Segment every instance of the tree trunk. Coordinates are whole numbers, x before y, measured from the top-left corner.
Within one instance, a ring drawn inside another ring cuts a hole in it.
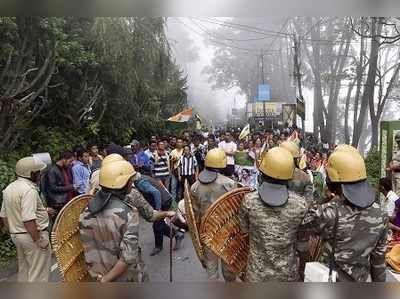
[[[367,92],[366,96],[368,100],[369,109],[371,121],[372,132],[371,149],[372,149],[378,146],[378,139],[379,137],[378,132],[379,120],[379,116],[375,114],[375,107],[374,103],[375,95],[375,82],[377,71],[377,67],[379,55],[380,42],[380,38],[377,36],[381,34],[382,28],[382,22],[378,21],[381,20],[373,16],[371,23],[371,32],[373,37],[371,42],[371,46],[370,65],[366,84],[367,84],[366,88]]]
[[[348,144],[350,143],[350,136],[349,123],[349,119],[350,101],[352,92],[357,78],[355,78],[350,85],[348,89],[348,90],[345,103],[344,130],[345,139],[345,143]]]
[[[352,36],[351,32],[346,30],[343,34],[342,42],[337,55],[338,57],[336,61],[335,66],[332,71],[332,77],[330,87],[328,108],[327,129],[327,142],[333,144],[336,140],[336,128],[338,120],[337,117],[338,102],[339,92],[341,88],[342,75],[345,64],[349,50]]]
[[[322,93],[321,72],[321,66],[320,62],[321,50],[319,42],[312,42],[314,69],[313,68],[315,82],[314,80],[314,133],[316,137],[320,137],[317,135],[320,135],[321,140],[325,140],[326,135],[325,128],[325,124],[323,110],[323,106],[324,106]],[[316,26],[312,31],[312,39],[317,40],[321,39],[320,32],[320,26]],[[311,24],[311,26],[315,26]]]
[[[358,147],[359,142],[361,134],[363,130],[367,114],[367,109],[372,99],[372,104],[373,102],[375,87],[375,81],[377,68],[377,64],[380,44],[378,38],[372,38],[369,59],[369,64],[367,77],[366,84],[361,100],[361,106],[359,115],[356,126],[354,129],[352,146]],[[377,22],[377,18],[373,17],[371,19],[371,35],[376,34]],[[381,25],[378,25],[378,29],[382,27]]]

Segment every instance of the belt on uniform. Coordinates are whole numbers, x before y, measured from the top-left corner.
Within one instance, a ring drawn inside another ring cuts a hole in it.
[[[12,234],[28,234],[28,232],[18,232],[16,233],[9,233]],[[47,227],[45,228],[39,231],[43,232],[41,231],[46,231],[49,229]]]

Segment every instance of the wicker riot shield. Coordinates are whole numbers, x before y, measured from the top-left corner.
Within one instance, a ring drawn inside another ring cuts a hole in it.
[[[80,239],[79,226],[79,217],[84,208],[87,206],[88,202],[92,197],[91,195],[81,195],[74,198],[65,205],[58,215],[55,221],[51,237],[53,249],[57,260],[60,273],[64,282],[76,282],[89,281],[90,277],[86,267],[82,244]]]
[[[200,241],[200,237],[193,210],[191,197],[190,195],[190,191],[188,182],[185,179],[184,190],[184,199],[185,205],[186,221],[189,228],[194,248],[199,259],[203,266],[204,266],[204,250],[202,245]]]
[[[241,232],[238,218],[240,206],[246,194],[254,190],[249,187],[243,187],[231,191],[223,195],[209,207],[202,220],[200,231],[201,241],[217,255],[223,259],[232,272],[240,276],[244,273],[247,262],[247,258],[249,247],[248,235]]]

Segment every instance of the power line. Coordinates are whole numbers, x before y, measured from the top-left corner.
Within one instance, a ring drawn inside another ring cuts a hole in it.
[[[254,38],[244,39],[238,39],[227,37],[223,37],[221,34],[218,38],[224,39],[233,42],[244,42],[255,41],[264,40],[268,38],[270,38],[273,36],[269,37]],[[208,29],[205,25],[201,25],[193,20],[195,19],[193,18],[188,18],[190,19],[192,23],[194,23],[199,27],[201,27],[203,31],[204,31],[208,34],[213,35],[206,29]],[[201,21],[197,19],[198,21],[203,22]]]
[[[207,40],[213,43],[219,44],[229,48],[233,48],[248,52],[253,52],[257,50],[252,49],[244,48],[233,45],[231,45],[218,41],[217,41],[214,39],[208,38]],[[187,24],[178,19],[176,20],[178,21],[191,31],[204,38],[204,35],[191,27]],[[248,53],[248,54],[257,56],[257,54],[252,53]]]
[[[229,39],[221,36],[217,36],[214,34],[212,34],[199,24],[196,22],[191,18],[190,17],[190,21],[198,28],[205,33],[213,38],[221,39],[221,38],[229,41],[234,42],[233,39]],[[274,50],[266,51],[261,49],[265,54],[266,55],[274,55],[274,53],[272,52],[281,53],[281,50]],[[231,47],[244,50],[244,48],[239,47],[235,45],[229,45],[227,46]],[[250,51],[257,52],[260,50],[250,49],[248,48],[245,50]],[[216,42],[215,39],[214,42]],[[240,40],[243,41],[245,40]],[[222,42],[217,42],[220,43]]]
[[[284,35],[286,34],[280,31],[277,31],[261,28],[253,26],[236,23],[232,22],[216,20],[219,22],[228,25],[236,26],[241,28],[245,28],[251,30],[262,32],[265,34],[269,34],[274,36],[277,35]],[[216,19],[209,18],[205,18],[209,20],[211,20],[210,19],[214,21]]]
[[[275,31],[266,30],[251,26],[234,23],[227,22],[211,19],[205,18],[207,19],[195,18],[203,22],[207,22],[210,23],[235,29],[239,30],[246,31],[262,35],[270,37],[274,37],[278,34],[284,35],[283,34]]]

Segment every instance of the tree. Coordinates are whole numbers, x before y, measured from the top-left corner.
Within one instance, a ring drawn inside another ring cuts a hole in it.
[[[104,143],[115,142],[124,143],[129,141],[134,133],[144,138],[148,134],[165,130],[164,122],[167,117],[176,113],[186,105],[186,77],[171,57],[169,44],[165,32],[165,18],[80,18],[70,17],[56,18],[24,17],[10,18],[2,17],[0,21],[0,64],[1,68],[0,105],[0,154],[4,155],[13,150],[25,154],[46,148],[48,143],[56,142],[64,136],[71,147],[75,143],[94,139]]]
[[[55,69],[55,54],[56,41],[53,34],[52,29],[54,25],[52,22],[43,22],[35,18],[17,17],[15,18],[1,18],[1,26],[5,29],[1,38],[2,42],[2,54],[3,59],[1,59],[2,71],[0,77],[0,150],[11,149],[17,142],[23,128],[27,126],[40,114],[47,102],[47,98],[49,85]]]

